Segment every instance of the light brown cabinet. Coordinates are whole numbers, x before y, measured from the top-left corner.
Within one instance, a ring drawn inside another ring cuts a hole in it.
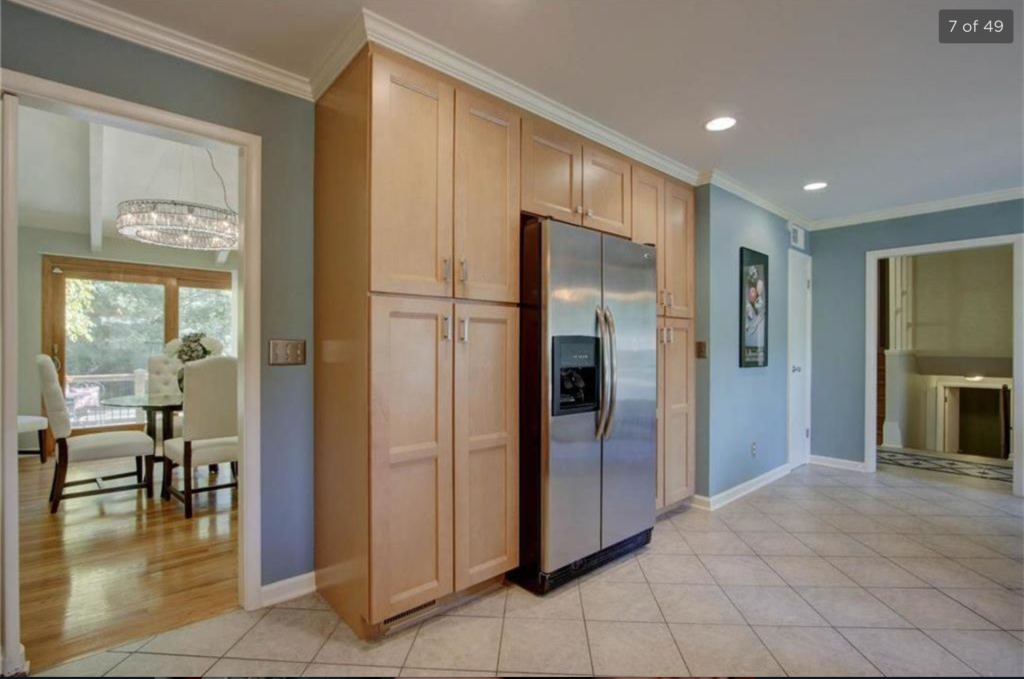
[[[519,333],[518,310],[512,307],[459,303],[456,308],[454,427],[455,453],[454,475],[455,497],[455,587],[461,590],[513,569],[518,565],[519,544],[518,499],[519,478],[518,430]]]
[[[695,243],[693,190],[687,186],[671,181],[666,183],[666,200],[664,228],[658,244],[663,262],[662,271],[663,279],[662,302],[665,315],[680,318],[692,318],[694,313]]]
[[[376,296],[371,300],[371,418],[370,509],[371,622],[377,622],[453,592],[453,443],[452,420],[453,396],[452,302]]]
[[[455,103],[454,244],[455,265],[457,269],[455,295],[461,298],[506,302],[517,302],[519,294],[520,172],[520,131],[521,117],[517,109],[496,99],[469,90],[457,89]]]
[[[674,504],[692,496],[695,490],[695,363],[693,323],[690,319],[659,318],[658,327],[658,407],[656,504],[658,508]]]
[[[452,289],[454,87],[440,77],[410,65],[374,55],[372,64],[371,141],[371,289],[380,292],[450,296]]]
[[[627,159],[554,124],[526,115],[523,124],[522,159],[522,210],[568,223],[577,224],[628,238],[632,233],[631,194],[631,165]]]

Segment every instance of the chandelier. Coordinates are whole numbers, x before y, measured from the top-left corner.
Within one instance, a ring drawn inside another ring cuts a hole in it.
[[[212,251],[225,251],[238,249],[239,233],[238,215],[228,204],[226,185],[222,176],[217,169],[211,152],[206,149],[210,164],[220,183],[224,199],[224,208],[180,200],[150,198],[126,200],[118,204],[117,231],[123,236],[144,243],[189,250]]]

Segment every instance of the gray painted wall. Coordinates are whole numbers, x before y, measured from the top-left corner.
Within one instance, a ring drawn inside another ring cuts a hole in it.
[[[865,271],[867,252],[898,247],[1020,233],[1024,230],[1024,200],[997,203],[815,232],[812,252],[814,261],[812,392],[812,454],[863,462],[864,445],[865,351]]]
[[[787,462],[787,329],[789,236],[785,220],[717,186],[702,186],[697,189],[697,339],[709,342],[709,360],[698,360],[697,379],[698,430],[697,435],[697,493],[711,497],[781,466]],[[767,368],[739,368],[739,249],[744,246],[769,255],[769,360]],[[757,456],[751,455],[751,444],[757,442]]]
[[[257,134],[263,138],[261,344],[265,355],[270,337],[306,338],[312,351],[312,275],[314,104],[279,93],[8,2],[3,2],[0,61],[3,67]],[[269,367],[262,361],[262,416],[263,580],[266,584],[313,570],[312,359],[303,367]]]

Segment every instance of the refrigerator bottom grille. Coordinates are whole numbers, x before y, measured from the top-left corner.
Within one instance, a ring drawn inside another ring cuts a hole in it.
[[[512,579],[525,588],[539,594],[545,594],[572,580],[590,572],[624,555],[650,543],[653,528],[644,531],[552,572],[535,571],[530,573],[520,571],[515,573]]]

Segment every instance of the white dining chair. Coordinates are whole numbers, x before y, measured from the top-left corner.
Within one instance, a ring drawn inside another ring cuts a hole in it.
[[[130,490],[145,489],[149,498],[153,496],[153,476],[154,442],[148,435],[140,431],[113,431],[72,436],[72,429],[63,391],[52,359],[46,355],[38,355],[36,361],[41,389],[49,427],[56,440],[58,454],[50,496],[50,511],[55,514],[62,500]],[[67,482],[67,473],[71,463],[129,457],[145,460],[145,472],[143,476],[142,465],[136,464],[136,471]],[[135,476],[137,482],[133,484],[104,488],[101,482]],[[97,488],[73,493],[66,492],[65,488],[94,483]]]
[[[156,354],[149,357],[147,366],[148,370],[147,389],[149,395],[165,395],[176,396],[181,394],[178,381],[178,373],[183,364],[179,359],[162,354]],[[174,417],[172,427],[174,437],[180,437],[182,431],[181,416]],[[163,432],[162,425],[157,425],[157,432]],[[157,415],[162,418],[162,414]]]
[[[46,459],[46,432],[48,428],[48,422],[46,417],[30,415],[17,415],[17,431],[19,435],[29,433],[36,432],[38,440],[38,451],[26,450],[18,450],[19,454],[30,454],[34,455],[38,453],[41,463],[45,463]]]
[[[238,464],[242,455],[238,434],[237,361],[234,357],[218,356],[187,363],[185,367],[185,390],[183,396],[183,436],[164,442],[164,472],[162,494],[165,499],[173,496],[184,503],[186,519],[193,515],[193,496],[199,493],[237,487]],[[200,488],[194,486],[194,468],[231,462],[232,483],[208,485]],[[173,466],[183,466],[183,487],[180,491],[172,483]]]

